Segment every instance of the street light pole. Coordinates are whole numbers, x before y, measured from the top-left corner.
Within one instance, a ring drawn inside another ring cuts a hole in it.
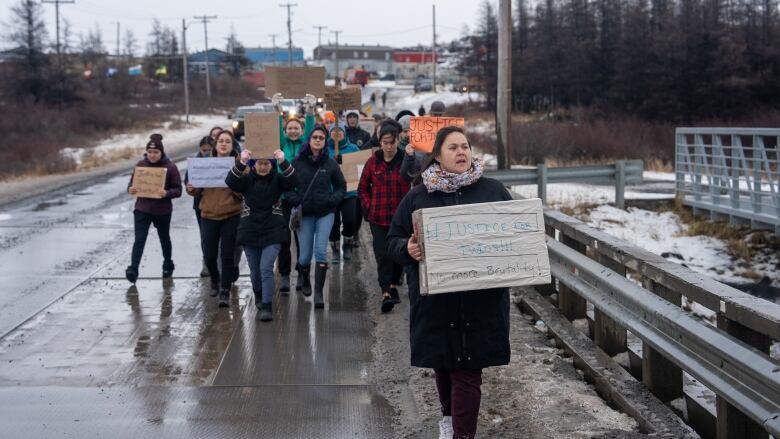
[[[216,19],[218,16],[208,16],[205,15],[201,16],[195,16],[194,18],[203,22],[204,28],[205,46],[205,50],[206,78],[206,87],[207,97],[210,101],[211,98],[210,81],[210,72],[208,56],[208,44],[207,23],[209,23],[211,19]]]
[[[187,125],[190,123],[189,118],[189,112],[190,108],[189,101],[188,74],[187,46],[186,43],[186,31],[187,27],[185,19],[182,19],[182,48],[183,74],[184,88],[185,110],[185,120]]]

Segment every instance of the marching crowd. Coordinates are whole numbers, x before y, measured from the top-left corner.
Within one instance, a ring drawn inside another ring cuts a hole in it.
[[[353,247],[360,246],[359,233],[363,221],[369,223],[383,314],[391,311],[401,300],[398,288],[405,272],[410,304],[410,337],[412,366],[434,368],[443,417],[439,424],[440,437],[473,438],[477,430],[482,368],[509,363],[509,298],[507,289],[482,290],[478,295],[466,292],[420,296],[418,279],[419,262],[425,259],[411,215],[416,209],[507,200],[512,198],[501,183],[482,176],[483,162],[474,156],[462,127],[445,127],[437,133],[432,154],[420,154],[409,143],[410,111],[403,111],[396,117],[379,120],[372,134],[360,128],[358,111],[349,111],[340,118],[331,112],[316,116],[310,100],[306,100],[305,119],[279,117],[280,143],[272,156],[257,156],[242,147],[231,131],[215,127],[200,141],[197,157],[233,157],[236,163],[225,177],[226,187],[196,188],[185,174],[184,185],[192,200],[200,233],[203,258],[202,276],[210,278],[211,292],[220,307],[229,307],[242,251],[246,256],[259,320],[267,322],[273,319],[272,305],[277,286],[274,266],[278,270],[280,295],[290,295],[293,247],[295,249],[296,291],[311,298],[315,309],[325,308],[324,293],[329,265],[353,259]],[[153,134],[146,145],[146,152],[138,167],[166,167],[165,185],[156,198],[137,198],[134,210],[135,241],[125,277],[135,284],[149,228],[156,227],[163,252],[162,277],[171,277],[174,270],[170,233],[172,199],[182,196],[182,182],[176,165],[165,155],[162,135]],[[340,166],[343,156],[367,149],[374,151],[363,167],[357,190],[350,192]],[[444,104],[434,101],[428,115],[442,116]],[[131,177],[127,192],[137,194]]]

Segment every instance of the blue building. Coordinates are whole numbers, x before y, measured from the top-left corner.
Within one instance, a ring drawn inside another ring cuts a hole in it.
[[[248,59],[253,69],[258,70],[263,70],[265,66],[271,66],[275,65],[282,66],[287,66],[289,60],[287,47],[266,48],[262,47],[254,48],[244,48],[244,57]],[[293,66],[304,66],[304,54],[302,48],[293,47],[292,52]]]

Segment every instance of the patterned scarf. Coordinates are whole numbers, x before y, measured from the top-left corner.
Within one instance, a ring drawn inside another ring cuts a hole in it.
[[[447,172],[442,170],[439,163],[435,162],[424,171],[421,175],[422,180],[429,193],[437,191],[448,193],[452,193],[463,187],[468,186],[476,182],[483,175],[483,161],[475,157],[472,160],[472,166],[465,172],[459,174]]]

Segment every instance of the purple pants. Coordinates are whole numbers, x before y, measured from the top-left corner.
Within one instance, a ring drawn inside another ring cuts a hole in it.
[[[434,369],[436,384],[442,409],[442,416],[451,416],[455,439],[469,439],[474,438],[476,434],[481,395],[482,369]]]

